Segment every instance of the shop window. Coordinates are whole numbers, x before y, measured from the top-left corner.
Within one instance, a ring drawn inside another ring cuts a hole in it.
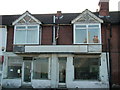
[[[48,59],[50,58],[36,58],[33,63],[33,79],[48,79],[48,75],[49,65],[49,60]]]
[[[16,78],[21,78],[22,68],[22,59],[21,58],[17,58],[9,57],[7,63],[8,63],[7,74],[7,78],[11,79]]]
[[[101,33],[100,28],[100,24],[75,24],[74,27],[74,44],[94,44],[98,43],[96,44],[101,43],[100,34]]]
[[[74,60],[74,79],[77,80],[98,80],[99,78],[99,67],[100,59],[98,58],[83,58],[75,57]]]
[[[14,40],[14,44],[39,44],[39,25],[16,25],[15,28],[15,35],[13,36],[15,36]]]

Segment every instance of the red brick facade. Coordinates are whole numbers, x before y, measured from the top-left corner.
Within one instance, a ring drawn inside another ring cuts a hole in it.
[[[12,26],[13,27],[9,26],[7,28],[7,47],[6,51],[8,52],[12,52],[13,50],[13,46],[14,34],[14,27]]]

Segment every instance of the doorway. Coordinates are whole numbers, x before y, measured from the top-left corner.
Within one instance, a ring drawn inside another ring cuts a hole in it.
[[[59,86],[60,84],[64,85],[66,82],[66,64],[67,58],[65,57],[60,57],[58,58],[59,60]]]
[[[33,61],[25,60],[23,64],[23,84],[31,84],[31,74],[32,68],[31,70],[32,64],[31,62]]]

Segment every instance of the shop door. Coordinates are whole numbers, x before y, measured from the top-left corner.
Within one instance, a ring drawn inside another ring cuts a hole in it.
[[[66,82],[66,64],[67,58],[65,57],[60,57],[59,60],[59,86],[61,84],[65,84]]]
[[[23,70],[23,83],[26,84],[31,84],[31,64],[32,66],[31,61],[24,61]]]

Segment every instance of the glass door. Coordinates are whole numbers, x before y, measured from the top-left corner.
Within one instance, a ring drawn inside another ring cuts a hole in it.
[[[59,60],[59,83],[66,83],[66,64],[67,58],[65,57],[60,57]]]
[[[23,72],[24,70],[23,75],[23,80],[24,84],[30,84],[31,82],[31,61],[24,61],[24,68]]]

